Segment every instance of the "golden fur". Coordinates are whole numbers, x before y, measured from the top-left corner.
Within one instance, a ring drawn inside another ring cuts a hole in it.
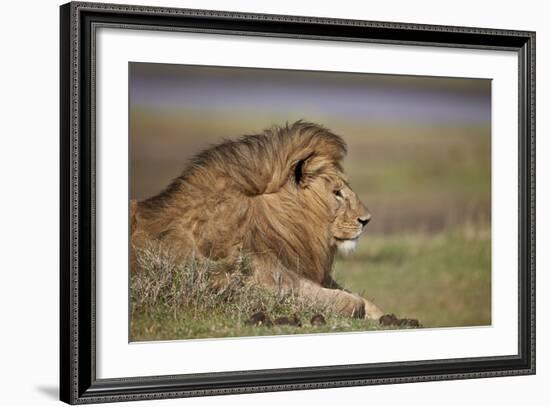
[[[269,129],[260,134],[245,136],[237,141],[227,141],[206,150],[196,156],[180,177],[176,178],[162,193],[144,201],[131,203],[132,248],[136,248],[148,240],[159,240],[174,249],[183,259],[189,255],[234,261],[244,252],[252,258],[255,282],[268,286],[282,286],[302,296],[332,300],[343,313],[360,317],[378,318],[383,314],[375,305],[360,297],[340,289],[330,276],[336,249],[346,251],[352,248],[371,216],[346,181],[341,164],[346,152],[346,146],[342,138],[319,125],[300,121],[293,124]]]

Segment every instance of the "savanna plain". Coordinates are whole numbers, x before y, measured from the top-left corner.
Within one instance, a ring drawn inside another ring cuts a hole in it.
[[[305,118],[327,126],[346,140],[349,150],[344,166],[352,187],[374,216],[354,253],[336,260],[333,275],[341,285],[372,300],[387,313],[402,318],[415,318],[425,328],[491,325],[491,207],[490,130],[489,126],[441,123],[426,125],[375,123],[323,122],[323,118]],[[174,264],[160,247],[151,246],[140,256],[147,272],[131,276],[130,305],[131,318],[130,335],[132,341],[140,341],[353,331],[404,328],[398,324],[386,325],[381,323],[337,316],[327,304],[301,302],[292,297],[245,287],[247,264],[245,255],[230,286],[223,292],[213,292],[208,286],[208,277],[219,266],[213,262],[193,261],[183,265]],[[280,122],[258,116],[244,123],[218,115],[216,122],[198,113],[190,114],[165,110],[161,112],[135,111],[132,126],[134,151],[151,151],[151,131],[156,132],[155,143],[167,146],[156,154],[136,156],[132,162],[131,194],[133,198],[143,199],[159,191],[184,168],[187,156],[224,138],[236,138],[244,132],[250,134]],[[250,321],[261,310],[260,321]]]

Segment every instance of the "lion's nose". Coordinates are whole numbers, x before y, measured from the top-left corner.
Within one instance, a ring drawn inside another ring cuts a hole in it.
[[[364,227],[368,224],[371,219],[371,216],[366,216],[368,217],[362,217],[358,218],[358,222]]]

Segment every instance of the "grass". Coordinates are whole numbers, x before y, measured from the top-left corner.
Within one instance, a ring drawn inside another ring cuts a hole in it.
[[[159,246],[151,246],[140,253],[141,272],[131,275],[131,341],[143,341],[203,338],[358,331],[388,329],[376,322],[341,317],[335,314],[329,304],[304,302],[292,296],[264,290],[247,284],[247,277],[250,271],[246,257],[227,274],[229,283],[223,291],[218,290],[210,283],[227,272],[227,265],[219,262],[193,260],[185,264],[177,264],[171,254]],[[470,326],[490,324],[491,283],[490,264],[490,236],[487,230],[472,227],[436,235],[411,234],[401,236],[365,237],[355,254],[337,261],[334,272],[336,279],[346,287],[376,301],[387,313],[394,313],[399,317],[416,318],[426,327]],[[261,310],[273,320],[280,317],[293,318],[295,314],[301,322],[301,326],[284,325],[258,326],[247,324],[251,316]],[[315,314],[323,314],[326,325],[314,326],[309,322]]]
[[[366,235],[357,252],[348,257],[337,262],[334,273],[337,280],[370,298],[386,312],[394,313],[401,317],[405,316],[419,319],[425,327],[475,326],[491,324],[491,249],[490,232],[489,228],[469,227],[435,235],[427,234],[392,235],[380,237]]]

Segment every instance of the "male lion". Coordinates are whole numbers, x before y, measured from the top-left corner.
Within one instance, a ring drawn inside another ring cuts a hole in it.
[[[371,215],[347,183],[341,164],[347,148],[342,138],[319,125],[299,121],[293,124],[266,130],[261,134],[245,136],[237,141],[225,141],[198,154],[180,177],[176,178],[163,192],[144,201],[131,203],[132,267],[136,267],[135,252],[146,241],[155,240],[167,245],[183,259],[189,256],[201,256],[214,260],[236,261],[243,252],[251,258],[252,283],[285,290],[305,299],[328,301],[343,315],[361,318],[379,319],[384,313],[371,302],[340,287],[330,276],[336,251],[347,252],[354,248]]]

